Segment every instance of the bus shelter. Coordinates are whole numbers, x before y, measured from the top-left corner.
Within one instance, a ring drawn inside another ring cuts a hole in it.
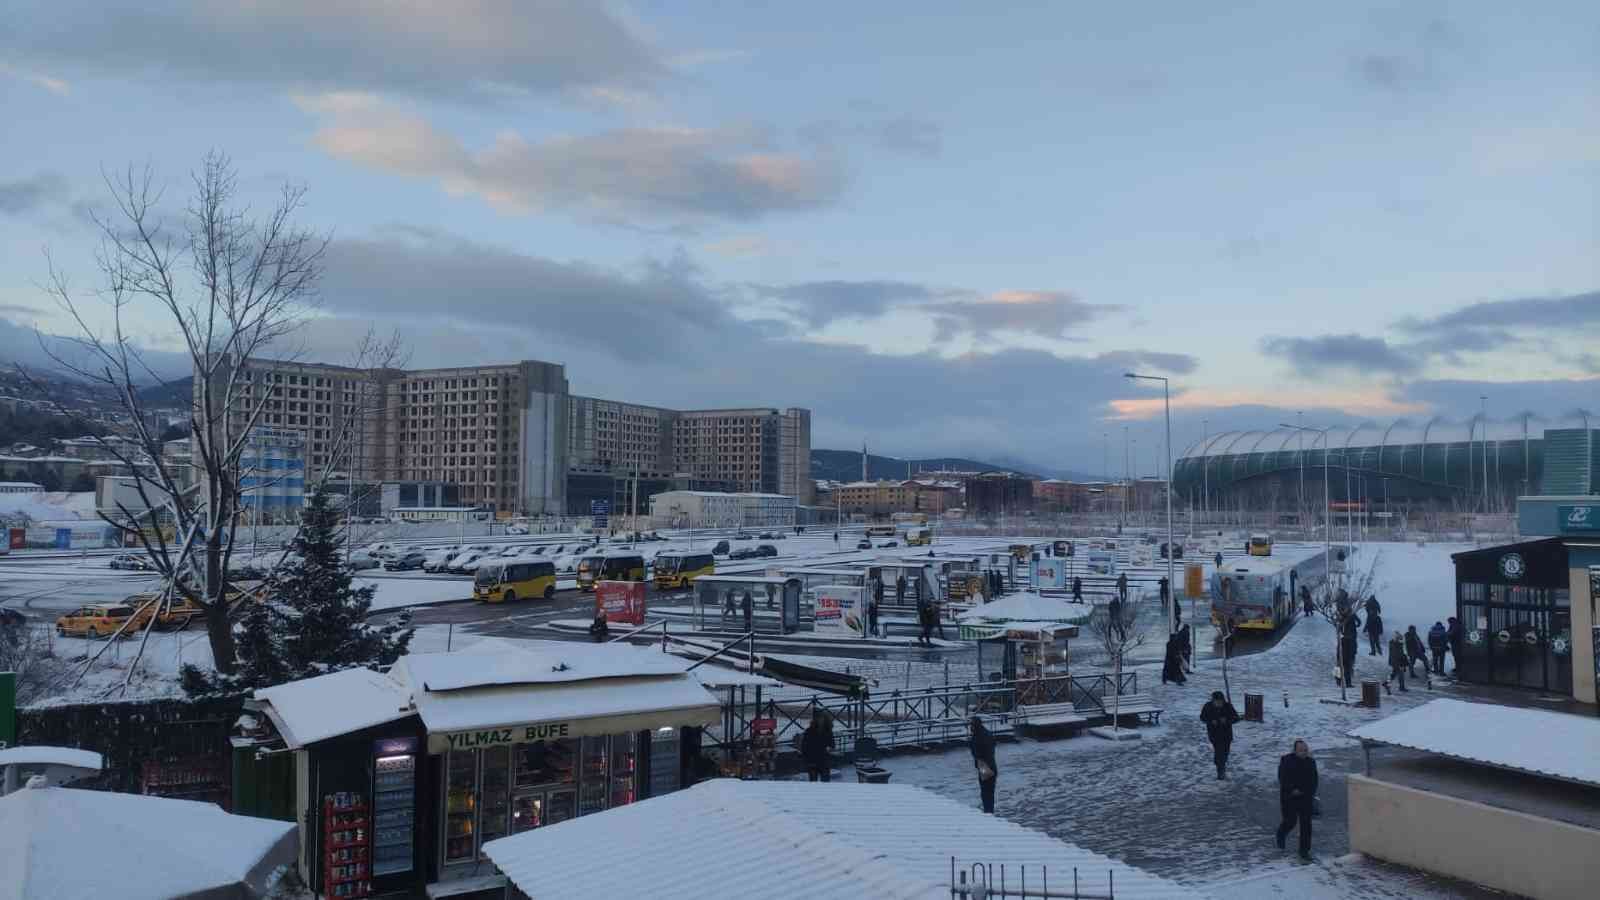
[[[1066,642],[1079,634],[1079,626],[1088,620],[1092,606],[1044,597],[1035,593],[1014,593],[975,608],[959,616],[960,638],[977,642],[979,673],[982,680],[1015,680],[1068,674],[1069,659]]]
[[[703,575],[692,582],[695,620],[699,628],[738,632],[753,631],[772,634],[789,634],[799,630],[802,581],[794,577],[751,574],[747,575]]]

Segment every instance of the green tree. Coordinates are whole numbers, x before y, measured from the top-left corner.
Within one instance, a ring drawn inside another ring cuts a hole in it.
[[[303,525],[292,546],[293,561],[282,568],[264,600],[251,602],[241,621],[236,643],[237,665],[234,676],[213,676],[192,666],[185,668],[183,686],[192,693],[244,691],[345,669],[389,665],[406,652],[414,632],[407,613],[392,623],[377,627],[366,622],[375,587],[353,588],[352,570],[342,555],[338,529],[338,511],[330,505],[327,490],[318,489],[303,512]]]

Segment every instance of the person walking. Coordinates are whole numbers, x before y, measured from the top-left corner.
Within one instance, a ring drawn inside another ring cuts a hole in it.
[[[1345,688],[1353,687],[1353,676],[1358,648],[1360,620],[1353,610],[1346,614],[1342,631],[1340,648],[1342,673]]]
[[[1447,631],[1443,623],[1436,621],[1429,631],[1427,641],[1432,661],[1431,667],[1433,674],[1444,675],[1444,660],[1447,642]]]
[[[1223,561],[1223,556],[1219,550],[1215,555],[1214,560],[1215,566],[1220,569]]]
[[[1180,649],[1185,669],[1190,672],[1194,671],[1192,663],[1193,646],[1191,630],[1189,624],[1183,624],[1178,632]]]
[[[840,541],[840,533],[836,530],[833,535],[833,539],[837,547]]]
[[[1276,844],[1281,849],[1285,849],[1288,832],[1299,827],[1299,855],[1302,860],[1311,861],[1310,851],[1312,835],[1312,817],[1318,784],[1317,767],[1305,740],[1295,740],[1292,752],[1281,757],[1278,769],[1282,820],[1276,832]]]
[[[1416,675],[1415,665],[1420,661],[1423,665],[1425,674],[1429,668],[1426,656],[1426,648],[1414,625],[1410,625],[1405,635],[1405,646],[1408,659],[1408,671],[1414,679]]]
[[[1128,598],[1128,580],[1126,574],[1123,573],[1118,576],[1116,587],[1119,599],[1125,603]]]
[[[879,606],[876,598],[869,595],[867,602],[867,610],[868,634],[874,637],[879,637]]]
[[[884,586],[881,578],[873,579],[872,592],[873,600],[880,608],[884,600]]]
[[[806,765],[809,782],[831,782],[831,747],[832,743],[831,724],[829,714],[825,709],[818,708],[801,739],[801,755]]]
[[[1170,634],[1167,640],[1162,675],[1162,684],[1172,682],[1181,686],[1187,682],[1183,671],[1181,650],[1177,634]]]
[[[747,590],[743,592],[741,600],[741,608],[743,619],[744,631],[749,632],[753,630],[753,609],[754,607],[752,594]]]
[[[1366,621],[1365,630],[1368,637],[1370,656],[1380,656],[1380,647],[1383,630],[1381,615],[1369,608],[1368,617]]]
[[[1074,602],[1083,603],[1083,587],[1081,577],[1074,577],[1072,585],[1072,593]]]
[[[1381,606],[1375,595],[1370,595],[1366,602],[1366,610],[1369,616],[1381,613]]]
[[[1405,681],[1406,673],[1408,669],[1408,658],[1403,638],[1400,632],[1394,632],[1388,644],[1388,660],[1390,668],[1390,680],[1398,679],[1400,692],[1408,692]]]
[[[903,606],[906,592],[906,580],[903,573],[897,576],[895,588],[896,606]]]
[[[1305,614],[1308,618],[1315,614],[1315,605],[1308,586],[1301,585],[1299,590]]]
[[[1459,672],[1459,659],[1462,647],[1463,627],[1459,620],[1454,617],[1449,617],[1446,632],[1447,645],[1452,659],[1452,674]]]
[[[1206,727],[1207,737],[1213,748],[1217,780],[1224,780],[1233,737],[1233,725],[1240,720],[1240,716],[1221,691],[1213,691],[1209,702],[1203,705],[1199,718]]]
[[[979,782],[981,801],[984,813],[994,813],[995,792],[998,770],[995,753],[996,743],[994,737],[984,726],[980,717],[974,714],[970,719],[971,737],[970,747]]]
[[[931,647],[932,623],[929,606],[924,602],[919,602],[916,608],[918,623],[920,627],[919,643]]]

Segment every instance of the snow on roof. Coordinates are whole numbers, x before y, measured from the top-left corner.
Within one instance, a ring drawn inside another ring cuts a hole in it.
[[[1019,592],[1006,595],[991,602],[979,605],[958,616],[957,622],[970,623],[1005,621],[1052,622],[1072,623],[1081,622],[1091,614],[1092,608],[1089,604],[1079,603],[1044,597],[1034,592]]]
[[[14,488],[27,489],[31,491],[43,492],[43,487],[39,484],[31,482],[5,481],[0,481],[0,489],[9,488]]]
[[[633,677],[539,685],[523,684],[444,692],[417,691],[414,702],[430,734],[512,726],[524,723],[608,718],[664,713],[676,714],[673,725],[710,724],[717,720],[721,712],[717,701],[696,678],[679,670],[671,676]]]
[[[42,746],[23,746],[0,750],[0,767],[19,764],[30,765],[55,765],[97,770],[103,769],[103,758],[98,752],[73,748],[40,745]]]
[[[227,814],[215,804],[139,795],[56,787],[22,789],[0,799],[0,833],[8,836],[0,845],[0,872],[11,873],[0,881],[0,900],[41,900],[65,897],[165,898],[222,892],[242,883],[254,884],[253,897],[264,887],[265,874],[278,865],[292,863],[296,847],[294,823]]]
[[[700,900],[714,883],[717,896],[758,895],[768,900],[852,898],[948,898],[951,856],[960,868],[974,862],[1005,864],[1012,873],[1025,863],[1031,876],[1048,866],[1052,881],[1068,882],[1075,868],[1083,890],[1104,892],[1113,871],[1118,899],[1202,898],[1198,892],[914,786],[718,779],[680,791],[486,843],[485,854],[524,892],[541,900],[645,895],[660,900]],[[629,865],[594,865],[594,847],[628,845]]]
[[[664,653],[625,643],[590,644],[560,641],[523,641],[483,640],[460,652],[415,654],[403,657],[395,666],[397,680],[425,691],[434,692],[501,686],[562,683],[624,677],[681,675],[685,665]]]
[[[1349,735],[1363,741],[1402,747],[1494,767],[1513,770],[1591,786],[1600,786],[1600,720],[1576,715],[1446,699],[1440,699],[1352,730]]]
[[[397,720],[414,713],[409,707],[410,691],[403,685],[383,674],[364,668],[355,668],[256,690],[254,696],[290,748],[297,748],[330,738]]]

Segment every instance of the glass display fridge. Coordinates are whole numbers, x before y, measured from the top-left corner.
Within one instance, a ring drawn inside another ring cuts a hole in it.
[[[380,876],[408,872],[413,868],[414,826],[416,803],[417,741],[413,739],[394,739],[375,742],[373,769],[373,876]]]

